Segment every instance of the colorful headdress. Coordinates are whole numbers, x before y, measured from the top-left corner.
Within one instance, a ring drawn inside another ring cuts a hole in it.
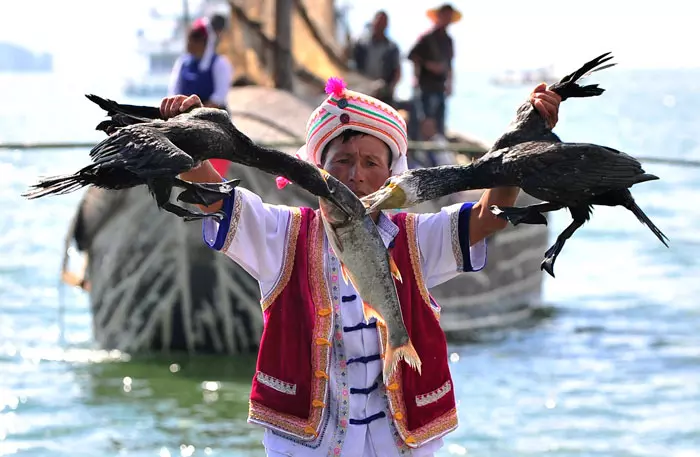
[[[299,149],[296,157],[319,166],[322,152],[327,144],[346,130],[356,130],[373,136],[385,142],[392,152],[392,175],[399,174],[407,170],[407,133],[405,121],[394,108],[373,97],[347,89],[345,82],[340,78],[332,77],[327,80],[325,91],[329,95],[324,101],[311,115],[306,126],[306,144]],[[288,181],[283,178],[277,178],[278,188],[284,187]]]

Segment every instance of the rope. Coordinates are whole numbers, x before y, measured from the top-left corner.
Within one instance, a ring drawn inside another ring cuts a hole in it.
[[[485,153],[484,149],[471,143],[462,143],[456,142],[444,144],[429,142],[409,141],[409,150],[438,151],[449,151],[464,155],[470,158],[477,158]],[[6,149],[13,150],[39,150],[43,149],[47,150],[60,149],[83,149],[95,147],[96,142],[69,142],[61,143],[55,142],[41,143],[19,142],[17,143],[0,143],[0,150]],[[641,162],[680,166],[695,167],[700,168],[700,160],[666,158],[660,157],[645,157],[635,156],[635,158]],[[279,142],[256,142],[261,146],[275,149],[298,148],[304,144],[299,141],[281,141]]]

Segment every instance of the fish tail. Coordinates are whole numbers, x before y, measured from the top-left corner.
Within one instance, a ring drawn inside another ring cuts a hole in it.
[[[398,366],[399,362],[403,360],[412,368],[421,374],[421,369],[422,363],[410,339],[404,344],[395,348],[388,344],[384,359],[383,379],[386,384],[390,376]]]
[[[372,318],[376,318],[379,324],[385,325],[385,321],[383,317],[368,303],[363,301],[363,314],[366,322],[370,322],[368,321]]]
[[[389,256],[389,261],[390,269],[392,276],[400,282],[402,283],[402,277],[397,265],[391,256]]]

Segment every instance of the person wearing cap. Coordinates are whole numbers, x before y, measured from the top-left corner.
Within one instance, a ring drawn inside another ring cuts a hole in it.
[[[178,94],[187,95],[197,95],[203,102],[205,106],[226,109],[228,92],[233,78],[233,69],[227,58],[216,53],[217,34],[208,18],[198,18],[191,24],[187,38],[187,52],[177,59],[172,70],[168,93],[170,96]]]
[[[455,391],[449,368],[446,339],[439,323],[440,309],[428,290],[460,274],[481,270],[486,262],[486,238],[506,225],[489,211],[489,205],[513,206],[518,188],[487,189],[478,202],[459,203],[429,214],[378,213],[371,216],[404,281],[395,282],[408,332],[423,364],[422,374],[401,365],[385,384],[382,380],[382,347],[386,347],[386,330],[374,321],[364,322],[361,297],[350,283],[343,282],[339,261],[329,245],[317,210],[267,204],[252,192],[239,185],[232,196],[202,210],[215,212],[223,207],[227,216],[220,224],[212,219],[203,221],[203,237],[206,244],[231,258],[260,282],[263,329],[250,396],[248,421],[265,427],[263,443],[268,456],[431,456],[443,446],[443,437],[458,426]],[[372,97],[347,89],[341,79],[330,78],[326,88],[328,96],[310,116],[306,126],[306,142],[296,156],[326,170],[361,197],[378,190],[388,178],[406,170],[407,135],[405,122],[395,109]],[[537,110],[549,119],[556,120],[560,99],[552,92],[540,90],[530,96]],[[160,106],[164,117],[170,117],[202,103],[194,96],[165,97]],[[180,177],[192,182],[215,182],[223,178],[207,162]]]
[[[452,63],[454,55],[454,43],[447,31],[448,26],[461,20],[462,15],[449,4],[443,4],[442,6],[428,10],[427,15],[434,25],[430,31],[420,37],[408,54],[408,59],[413,62],[414,68],[415,83],[417,91],[414,102],[418,104],[417,115],[421,118],[413,121],[413,125],[417,127],[423,117],[436,119],[439,134],[445,135],[445,122],[446,98],[451,95],[453,86],[453,78]]]
[[[197,95],[203,102],[204,106],[227,109],[227,96],[233,77],[233,68],[227,58],[218,54],[215,50],[219,35],[226,24],[214,16],[211,21],[207,18],[200,18],[193,21],[187,36],[187,52],[176,60],[172,70],[168,91],[168,95]],[[230,162],[220,159],[214,159],[210,162],[220,174],[225,174]]]

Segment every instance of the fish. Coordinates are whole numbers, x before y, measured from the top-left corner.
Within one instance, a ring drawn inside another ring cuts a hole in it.
[[[366,322],[374,317],[387,331],[387,346],[385,350],[382,376],[385,384],[402,359],[411,367],[421,373],[421,361],[412,343],[405,325],[394,279],[403,281],[397,266],[390,255],[371,216],[366,213],[364,204],[350,189],[331,175],[325,173],[324,175],[331,192],[351,214],[346,214],[333,203],[319,196],[319,208],[325,231],[330,244],[341,263],[341,273],[344,281],[353,285],[363,302],[363,312]]]

